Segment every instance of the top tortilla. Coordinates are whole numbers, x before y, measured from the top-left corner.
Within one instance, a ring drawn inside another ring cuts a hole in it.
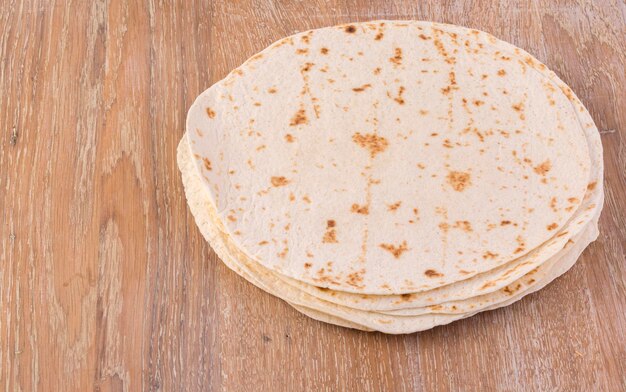
[[[309,284],[350,292],[373,294],[408,293],[432,289],[485,272],[524,255],[551,239],[571,218],[582,202],[590,176],[590,157],[576,107],[570,103],[571,91],[557,84],[543,64],[521,50],[476,30],[424,22],[374,22],[319,29],[285,38],[255,56],[198,97],[189,113],[187,125],[190,147],[221,221],[240,249],[252,259],[277,272]]]

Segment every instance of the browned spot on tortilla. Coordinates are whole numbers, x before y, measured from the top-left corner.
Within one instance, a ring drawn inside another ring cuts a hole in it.
[[[499,69],[501,70],[498,70],[497,74],[498,76],[502,76],[506,75],[506,71],[503,69]]]
[[[428,306],[429,309],[434,311],[438,311],[443,309],[443,306],[441,305],[432,305]]]
[[[286,142],[291,143],[293,143],[295,139],[294,139],[293,135],[289,134],[285,134],[284,138]]]
[[[422,34],[417,35],[420,37],[418,38],[421,38],[423,40],[428,40],[432,38],[428,36],[427,36],[422,33]]]
[[[311,203],[311,202],[310,198],[306,195],[302,197],[303,201],[309,204]]]
[[[206,158],[203,158],[203,160],[204,166],[207,171],[211,171],[212,170],[212,166],[210,161]]]
[[[302,124],[307,124],[308,122],[305,109],[304,108],[300,108],[294,115],[291,119],[289,126],[294,126]]]
[[[483,105],[484,103],[484,101],[479,100],[475,100],[474,99],[473,104],[478,107]]]
[[[516,239],[517,244],[518,242],[518,247],[514,252],[514,254],[517,254],[523,252],[525,249],[526,243],[525,245],[525,241],[522,236],[517,236]]]
[[[304,262],[304,266],[307,270],[308,269],[312,267],[312,263],[307,263],[309,262],[305,263]]]
[[[201,130],[197,128],[196,127],[196,132],[198,135],[198,136],[202,137],[204,136]]]
[[[353,135],[352,139],[356,143],[361,147],[369,150],[371,158],[374,158],[376,154],[383,152],[388,146],[388,142],[386,138],[379,136],[375,134],[366,134],[364,135],[358,132]]]
[[[369,214],[369,209],[367,205],[361,206],[355,203],[351,207],[351,212],[362,214],[366,215]]]
[[[454,227],[458,229],[460,229],[466,232],[472,232],[473,230],[470,222],[465,220],[463,221],[456,221]]]
[[[267,93],[273,94],[277,92],[277,89],[273,87],[269,88],[267,91],[269,92]]]
[[[324,55],[328,54],[329,50],[328,48],[324,47],[323,46],[320,50],[320,53]]]
[[[261,241],[257,244],[262,246],[265,245],[266,245],[270,242],[263,240],[265,241]]]
[[[232,215],[228,215],[227,218],[229,221],[233,222],[237,221],[236,217]]]
[[[499,255],[496,253],[494,253],[490,251],[486,251],[482,256],[483,259],[494,259]]]
[[[289,200],[293,202],[294,200],[295,202],[295,195],[292,193],[290,193],[289,198]]]
[[[597,182],[591,182],[593,183],[589,183],[587,187],[588,190],[592,190],[596,188]]]
[[[376,40],[380,40],[382,39],[384,35],[383,32],[379,32],[379,34],[378,32],[374,39]]]
[[[356,32],[356,27],[352,25],[348,25],[350,26],[346,26],[344,30],[347,33],[351,33],[351,34]]]
[[[401,105],[403,105],[405,102],[406,101],[402,98],[403,92],[404,94],[405,88],[402,86],[399,87],[397,98],[396,96],[394,99],[394,101]]]
[[[500,225],[503,226],[511,224],[511,221],[507,220],[504,220],[500,222]]]
[[[534,167],[533,169],[535,173],[536,173],[543,176],[544,175],[551,169],[551,164],[550,160],[547,160],[545,161],[539,165]]]
[[[492,282],[488,282],[483,285],[480,289],[483,290],[487,288],[495,286],[495,282],[491,281]]]
[[[272,176],[271,178],[271,182],[273,186],[278,187],[287,185],[290,182],[283,176]]]
[[[438,271],[431,269],[429,269],[424,272],[424,274],[428,277],[433,278],[438,277],[442,277],[445,276],[441,273],[437,272]]]
[[[468,173],[456,171],[451,171],[447,177],[448,182],[452,187],[456,191],[462,191],[471,184],[470,174]]]
[[[450,140],[448,139],[444,139],[443,144],[444,147],[447,148],[453,148],[453,146]]]
[[[400,257],[404,252],[408,250],[407,243],[408,242],[404,241],[399,245],[398,246],[391,244],[383,243],[379,244],[379,247],[391,253],[396,259]]]
[[[424,116],[428,114],[429,112],[426,110],[420,109],[419,112],[420,115]]]
[[[352,90],[356,92],[361,92],[365,90],[366,89],[371,87],[371,84],[365,84],[361,86],[353,88]]]
[[[373,73],[374,71],[374,75],[378,75],[380,73],[381,69],[380,67],[375,67]]]
[[[302,55],[303,54],[308,54],[309,50],[306,48],[298,48],[300,49],[296,49],[296,54]]]
[[[266,148],[266,145],[261,145],[257,147],[256,150],[256,151],[260,151]]]
[[[208,117],[212,119],[215,118],[216,114],[216,113],[212,108],[208,107],[207,106],[206,110]]]
[[[547,226],[547,230],[551,231],[552,230],[556,229],[558,226],[558,224],[557,223],[553,223]]]
[[[400,206],[402,202],[400,201],[396,201],[398,202],[389,205],[389,203],[387,206],[389,211],[396,211]]]
[[[577,203],[579,202],[578,198],[574,197],[571,197],[566,200],[569,201],[571,203]]]
[[[316,64],[308,62],[306,63],[305,63],[301,69],[301,72],[307,72],[311,70],[311,68]]]
[[[336,228],[335,230],[336,222],[333,220],[327,220],[326,231],[323,238],[322,242],[325,243],[336,243],[338,242],[336,238]]]
[[[346,283],[351,286],[358,287],[362,287],[363,277],[365,270],[363,269],[360,270],[352,273],[348,275],[347,276]]]
[[[394,49],[394,56],[389,58],[389,61],[393,63],[396,67],[397,66],[401,65],[402,61],[402,49],[398,47]]]

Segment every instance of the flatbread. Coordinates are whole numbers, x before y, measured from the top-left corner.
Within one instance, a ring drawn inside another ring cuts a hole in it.
[[[317,30],[286,38],[260,53],[200,96],[190,111],[187,124],[190,146],[210,200],[217,208],[217,217],[234,246],[252,261],[294,281],[344,292],[381,295],[423,292],[470,279],[526,256],[542,263],[563,248],[565,242],[588,224],[600,207],[598,192],[593,193],[601,166],[588,150],[600,144],[585,137],[585,129],[598,136],[589,115],[568,87],[529,54],[482,32],[454,26],[419,22],[373,22]],[[476,295],[473,288],[462,295]]]
[[[541,287],[556,277],[555,275],[528,285],[525,291],[513,292],[504,302],[490,304],[482,309],[477,307],[467,314],[437,314],[433,312],[415,316],[395,316],[353,309],[328,302],[286,285],[270,270],[243,257],[232,243],[229,244],[229,237],[218,229],[219,222],[213,222],[211,216],[215,211],[208,198],[199,177],[194,170],[189,170],[192,166],[186,144],[182,141],[179,147],[178,157],[188,202],[197,224],[204,236],[227,266],[260,288],[287,301],[297,309],[302,309],[320,320],[359,329],[376,330],[388,333],[409,333],[426,329],[451,322],[472,315],[481,310],[486,310],[508,304]],[[589,241],[598,235],[593,221],[586,237],[582,237],[577,248],[572,245],[571,250],[583,249]],[[570,267],[576,259],[578,252],[568,259]]]

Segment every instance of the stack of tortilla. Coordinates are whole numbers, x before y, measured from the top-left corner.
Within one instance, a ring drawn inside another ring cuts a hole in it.
[[[188,203],[201,232],[225,264],[247,280],[313,318],[346,327],[390,333],[411,333],[465,318],[482,311],[505,306],[546,285],[571,267],[585,247],[598,236],[597,222],[603,202],[602,151],[599,134],[589,114],[569,87],[530,54],[487,33],[458,26],[412,21],[381,21],[343,25],[309,31],[282,39],[256,55],[199,96],[188,113],[186,133],[178,147],[178,159]]]

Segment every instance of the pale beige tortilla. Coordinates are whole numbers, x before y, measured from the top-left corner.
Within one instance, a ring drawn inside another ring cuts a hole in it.
[[[602,162],[588,152],[592,146],[601,155],[597,132],[588,114],[567,86],[535,59],[523,51],[483,33],[454,26],[417,22],[377,22],[314,31],[287,38],[258,55],[199,97],[189,113],[187,128],[197,165],[228,236],[249,259],[297,281],[342,291],[376,294],[398,294],[425,291],[466,280],[526,256],[540,264],[561,250],[566,241],[587,225],[601,205],[600,188],[586,190],[591,178],[601,178]],[[442,91],[442,96],[426,99],[416,82],[427,83],[430,91]],[[409,163],[422,179],[404,184]],[[431,71],[427,79],[408,79],[419,69]],[[455,151],[440,168],[429,156],[445,156]],[[323,47],[336,57],[318,63]],[[426,153],[426,163],[411,160],[414,152]],[[488,166],[500,157],[504,174]],[[276,81],[276,73],[265,72],[273,66],[284,71]],[[502,114],[482,113],[482,109],[493,106]],[[474,81],[479,69],[487,75],[483,82]],[[372,74],[378,64],[381,69],[378,80]],[[592,142],[585,139],[584,131],[592,132]],[[369,115],[365,108],[381,106]],[[500,130],[490,136],[485,127]],[[341,74],[353,62],[350,74]],[[368,215],[357,212],[366,205]],[[488,201],[495,211],[483,208]],[[392,56],[379,58],[387,50]],[[306,99],[298,104],[300,92]],[[427,164],[438,168],[420,168]]]
[[[218,229],[219,223],[214,225],[211,219],[211,213],[214,208],[209,201],[198,177],[193,170],[189,170],[191,165],[188,153],[184,143],[180,143],[178,157],[186,193],[191,210],[202,233],[211,244],[225,264],[251,282],[266,291],[286,300],[298,309],[306,308],[315,311],[316,318],[330,322],[336,321],[338,325],[378,330],[389,333],[408,333],[430,328],[472,315],[480,309],[460,315],[434,314],[428,314],[407,317],[386,315],[373,312],[362,311],[348,308],[327,302],[286,285],[271,271],[242,257],[233,245],[228,243],[228,236]],[[501,306],[510,303],[528,293],[534,291],[533,288],[549,283],[555,276],[546,281],[537,281],[536,285],[529,284],[525,292],[514,293],[505,302],[493,304],[485,309]],[[585,246],[589,239],[581,242],[581,250]],[[577,253],[571,259],[571,265],[577,257]]]

